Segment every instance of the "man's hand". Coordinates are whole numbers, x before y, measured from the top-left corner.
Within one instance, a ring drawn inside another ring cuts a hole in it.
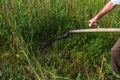
[[[92,26],[98,26],[97,19],[93,18],[94,19],[89,20],[89,24],[90,28]]]

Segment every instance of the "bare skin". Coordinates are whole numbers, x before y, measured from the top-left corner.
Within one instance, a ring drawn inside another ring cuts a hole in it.
[[[98,14],[90,20],[89,19],[89,24],[90,28],[92,26],[97,26],[98,24],[97,23],[100,18],[109,12],[113,9],[114,9],[116,5],[115,5],[110,1],[109,1]]]

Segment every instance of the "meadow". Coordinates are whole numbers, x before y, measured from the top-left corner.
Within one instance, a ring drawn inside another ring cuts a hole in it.
[[[65,33],[66,31],[74,29],[85,29],[89,28],[87,21],[96,15],[109,0],[54,0],[0,0],[0,80],[103,80],[106,75],[112,72],[111,69],[110,63],[111,56],[110,52],[112,47],[116,41],[119,37],[119,33],[78,33],[70,35],[68,38],[61,40],[55,42],[46,48],[41,50],[41,48],[45,43],[48,39],[54,38]],[[120,28],[120,8],[116,7],[111,13],[109,13],[100,19],[99,26],[103,28]]]

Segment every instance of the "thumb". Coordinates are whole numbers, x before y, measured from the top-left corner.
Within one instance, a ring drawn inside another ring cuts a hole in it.
[[[92,26],[90,22],[89,25],[90,28]]]
[[[87,21],[89,22],[89,26],[90,28],[93,24],[93,21],[91,20]]]

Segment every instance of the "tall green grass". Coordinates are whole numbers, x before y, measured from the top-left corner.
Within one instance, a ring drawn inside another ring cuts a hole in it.
[[[69,30],[74,29],[82,29],[89,28],[87,21],[97,14],[108,1],[102,0],[86,0],[88,1],[82,0],[0,0],[0,79],[3,80],[104,80],[105,75],[111,72],[110,61],[110,50],[113,45],[117,39],[120,33],[83,33],[70,35],[69,38],[59,41],[54,43],[43,51],[41,52],[40,48],[45,42],[45,41],[60,35]],[[115,8],[112,12],[101,18],[99,23],[100,27],[119,27],[119,22],[120,18],[119,12],[119,8]]]

